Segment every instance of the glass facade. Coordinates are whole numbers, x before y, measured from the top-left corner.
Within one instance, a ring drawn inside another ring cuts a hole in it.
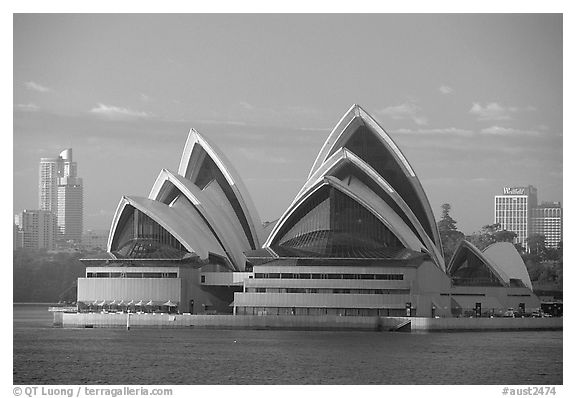
[[[178,259],[188,252],[182,244],[164,228],[151,218],[129,204],[127,207],[123,213],[119,223],[118,229],[120,232],[116,234],[115,239],[112,245],[112,251],[117,257],[124,258],[173,258]]]
[[[378,172],[399,194],[402,197],[418,219],[429,237],[433,237],[433,227],[429,221],[421,201],[415,190],[413,185],[406,176],[400,165],[393,157],[371,130],[367,126],[362,126],[356,130],[346,144],[345,147],[364,160]]]
[[[299,206],[295,212],[277,235],[277,240],[272,244],[280,247],[297,249],[301,252],[308,252],[312,255],[318,255],[326,257],[368,258],[381,256],[380,250],[390,248],[405,248],[394,234],[375,216],[361,204],[331,186],[323,186],[306,201],[305,205]]]
[[[484,262],[477,255],[464,246],[456,255],[453,266],[450,271],[452,280],[454,286],[494,286],[499,287],[504,286],[500,280]]]
[[[358,168],[355,164],[347,164],[334,173],[334,176],[343,181],[355,178],[359,180],[381,198],[404,222],[420,240],[425,245],[418,231],[411,221],[404,212],[392,198],[387,191],[386,191],[377,183],[363,171]]]

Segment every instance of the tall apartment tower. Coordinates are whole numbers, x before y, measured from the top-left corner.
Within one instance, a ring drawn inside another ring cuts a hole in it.
[[[45,210],[24,210],[20,216],[19,225],[22,236],[22,247],[32,249],[43,249],[54,250],[56,245],[57,229],[57,223],[55,214],[53,212]]]
[[[530,185],[526,187],[504,187],[502,195],[496,195],[494,199],[494,222],[500,224],[503,230],[515,232],[517,236],[514,243],[518,243],[525,247],[527,246],[526,240],[532,232],[532,221],[531,219],[532,211],[537,205],[537,189]]]
[[[532,210],[531,219],[532,217],[532,233],[546,236],[545,237],[545,246],[548,248],[557,248],[559,242],[562,241],[563,226],[562,221],[562,207],[560,202],[544,202]]]
[[[81,241],[83,227],[83,192],[82,179],[77,176],[77,163],[72,160],[72,149],[68,148],[60,153],[59,157],[53,158],[41,158],[40,162],[39,177],[39,201],[40,209],[52,212],[57,217],[58,233],[58,240],[65,241]]]

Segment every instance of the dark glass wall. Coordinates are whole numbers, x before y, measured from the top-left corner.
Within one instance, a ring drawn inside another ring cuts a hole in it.
[[[454,265],[450,271],[452,280],[455,286],[504,286],[500,280],[484,262],[483,260],[474,253],[468,249],[464,249],[456,256]]]
[[[128,257],[141,258],[153,256],[167,256],[171,258],[187,252],[186,248],[168,231],[151,218],[137,209],[130,205],[127,205],[119,222],[118,229],[111,250],[117,253],[123,257]]]
[[[374,168],[400,195],[412,210],[431,239],[434,240],[433,228],[430,224],[422,203],[413,186],[408,180],[401,167],[395,160],[393,156],[385,147],[374,134],[374,133],[365,126],[361,126],[355,131],[346,144],[345,147],[361,158]]]
[[[295,248],[301,251],[307,251],[316,256],[361,258],[380,257],[385,250],[388,255],[388,248],[405,248],[398,239],[384,224],[362,205],[345,194],[330,186],[324,186],[312,195],[305,204],[299,207],[279,232],[273,245],[282,248]]]

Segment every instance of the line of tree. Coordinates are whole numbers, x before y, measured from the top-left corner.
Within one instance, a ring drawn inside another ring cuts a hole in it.
[[[44,250],[18,249],[13,251],[13,302],[38,302],[55,303],[61,301],[76,301],[76,287],[77,279],[85,275],[85,265],[79,259],[93,252],[61,252],[55,253]]]

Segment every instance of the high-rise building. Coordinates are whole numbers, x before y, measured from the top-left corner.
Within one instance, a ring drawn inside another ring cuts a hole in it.
[[[548,248],[557,248],[558,244],[562,239],[563,224],[562,223],[562,208],[560,202],[543,202],[537,207],[532,209],[531,217],[532,219],[532,233],[546,236],[545,237],[545,246]]]
[[[53,158],[41,158],[40,162],[39,187],[39,209],[49,211],[56,215],[59,235],[57,240],[68,241],[75,241],[80,242],[83,228],[83,192],[82,179],[77,176],[77,163],[72,160],[72,149],[68,148],[60,153],[59,157]]]
[[[83,194],[82,179],[75,177],[62,177],[58,185],[58,202],[57,219],[60,237],[64,241],[81,241],[83,225]]]
[[[494,222],[501,224],[501,229],[517,233],[514,243],[518,243],[530,250],[527,244],[526,239],[531,235],[539,234],[544,235],[547,248],[556,248],[558,244],[562,239],[562,208],[560,202],[544,202],[538,206],[537,195],[537,189],[530,185],[526,187],[504,187],[502,195],[495,195],[494,212]]]
[[[55,158],[41,158],[39,172],[39,209],[42,210],[50,211],[56,214],[57,210],[57,195],[58,179],[63,176],[63,161],[61,157]]]
[[[501,229],[513,232],[517,235],[514,242],[526,247],[526,240],[532,231],[531,216],[532,209],[537,206],[537,189],[530,185],[526,187],[504,187],[502,195],[496,195],[494,199],[494,222],[501,224]]]
[[[51,211],[43,210],[25,210],[21,213],[20,220],[20,228],[22,235],[22,247],[32,249],[43,249],[54,250],[55,248],[57,232],[57,227],[56,216]]]

